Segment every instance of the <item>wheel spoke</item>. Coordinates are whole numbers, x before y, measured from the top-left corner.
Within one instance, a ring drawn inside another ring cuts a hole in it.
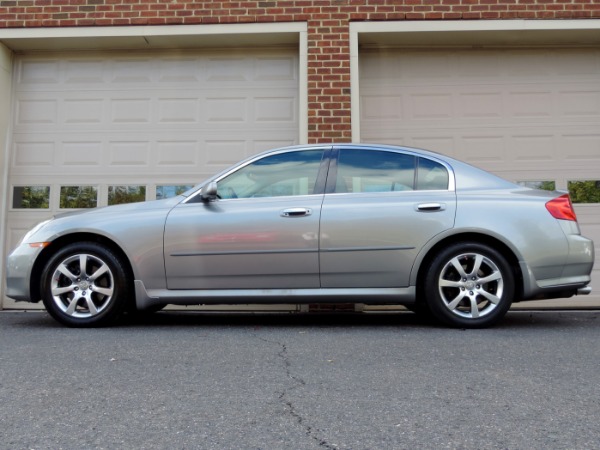
[[[105,273],[109,270],[109,267],[105,264],[104,264],[98,269],[89,277],[92,282]]]
[[[459,281],[455,281],[443,279],[441,281],[440,279],[439,285],[440,287],[459,288],[463,286],[463,283]]]
[[[79,256],[80,276],[83,277],[87,275],[87,255],[83,254],[79,255]]]
[[[74,281],[76,280],[77,276],[72,273],[64,264],[65,263],[61,263],[57,268],[56,271],[59,272],[71,280]]]
[[[456,257],[451,260],[451,263],[453,266],[457,271],[461,277],[462,278],[467,278],[467,275],[464,270],[459,260]]]
[[[87,297],[85,298],[90,314],[95,315],[98,313],[96,306],[91,298]]]
[[[106,288],[107,287],[102,287],[94,286],[93,291],[109,297],[113,295],[114,290],[112,287]]]
[[[466,293],[462,291],[452,300],[452,301],[448,303],[447,307],[451,310],[455,310],[458,305],[464,298]]]
[[[52,290],[52,295],[55,296],[59,296],[66,293],[73,292],[75,287],[74,285],[68,285],[70,286],[60,287],[53,287]]]
[[[66,311],[67,314],[71,316],[74,314],[76,309],[79,298],[79,297],[75,296],[71,301]]]
[[[499,297],[488,292],[483,290],[477,292],[488,300],[495,305],[496,305],[500,302],[500,298]]]
[[[480,311],[479,311],[477,302],[475,297],[470,297],[471,307],[471,317],[474,318],[478,318],[479,316]]]
[[[494,271],[493,273],[485,277],[479,279],[477,283],[484,284],[503,279],[502,278],[502,274],[498,271]]]
[[[481,268],[481,265],[483,261],[483,256],[479,254],[478,254],[476,255],[475,256],[475,260],[474,265],[472,271],[470,275],[475,276],[478,274]]]

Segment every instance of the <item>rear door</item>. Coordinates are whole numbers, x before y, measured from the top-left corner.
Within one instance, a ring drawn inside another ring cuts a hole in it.
[[[422,247],[436,235],[452,227],[454,223],[456,202],[452,172],[441,161],[421,157],[411,153],[390,150],[342,148],[336,150],[337,158],[331,167],[321,214],[321,247],[320,252],[321,288],[367,287],[408,287],[411,269],[416,256]]]

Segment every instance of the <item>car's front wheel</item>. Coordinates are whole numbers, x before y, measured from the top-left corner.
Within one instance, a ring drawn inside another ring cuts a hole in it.
[[[513,271],[503,255],[493,248],[479,243],[458,243],[448,247],[435,256],[424,279],[423,291],[429,308],[434,316],[441,321],[452,326],[468,328],[479,328],[492,325],[502,318],[511,306],[515,290]]]
[[[42,277],[42,300],[49,314],[64,325],[76,327],[89,327],[110,325],[126,309],[130,289],[128,287],[126,272],[120,259],[110,250],[94,242],[71,243],[52,256],[46,265]]]

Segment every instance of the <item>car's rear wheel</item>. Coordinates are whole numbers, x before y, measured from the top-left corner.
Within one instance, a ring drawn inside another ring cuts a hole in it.
[[[514,292],[514,277],[512,269],[500,252],[486,245],[478,243],[457,243],[443,250],[435,256],[424,280],[423,290],[429,308],[434,316],[441,321],[452,326],[468,328],[479,328],[493,325],[505,315],[512,303]]]
[[[49,314],[63,324],[75,327],[88,327],[111,325],[126,308],[130,291],[123,263],[112,251],[94,242],[82,242],[67,245],[55,254],[46,264],[42,277],[42,300]]]

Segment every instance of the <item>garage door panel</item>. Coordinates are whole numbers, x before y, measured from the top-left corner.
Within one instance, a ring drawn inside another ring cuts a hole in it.
[[[13,81],[14,113],[9,178],[10,195],[22,196],[26,189],[49,189],[48,198],[22,201],[9,209],[6,238],[8,250],[13,248],[25,231],[35,223],[56,213],[71,210],[61,207],[61,193],[81,192],[86,189],[93,193],[89,204],[106,205],[112,186],[132,186],[149,200],[176,187],[194,184],[242,159],[269,148],[298,144],[299,72],[297,48],[271,49],[158,51],[135,54],[131,52],[42,54],[17,56]],[[48,202],[44,208],[32,207],[33,202]],[[12,306],[12,302],[5,300],[4,306]]]
[[[558,189],[566,190],[570,181],[600,179],[600,49],[582,49],[406,50],[394,49],[364,49],[359,56],[361,141],[397,144],[430,149],[461,159],[515,181],[552,181]],[[597,250],[600,245],[600,204],[577,204],[576,208],[583,234],[595,240]],[[600,268],[595,268],[592,281],[600,280]],[[592,300],[600,305],[600,285]]]

